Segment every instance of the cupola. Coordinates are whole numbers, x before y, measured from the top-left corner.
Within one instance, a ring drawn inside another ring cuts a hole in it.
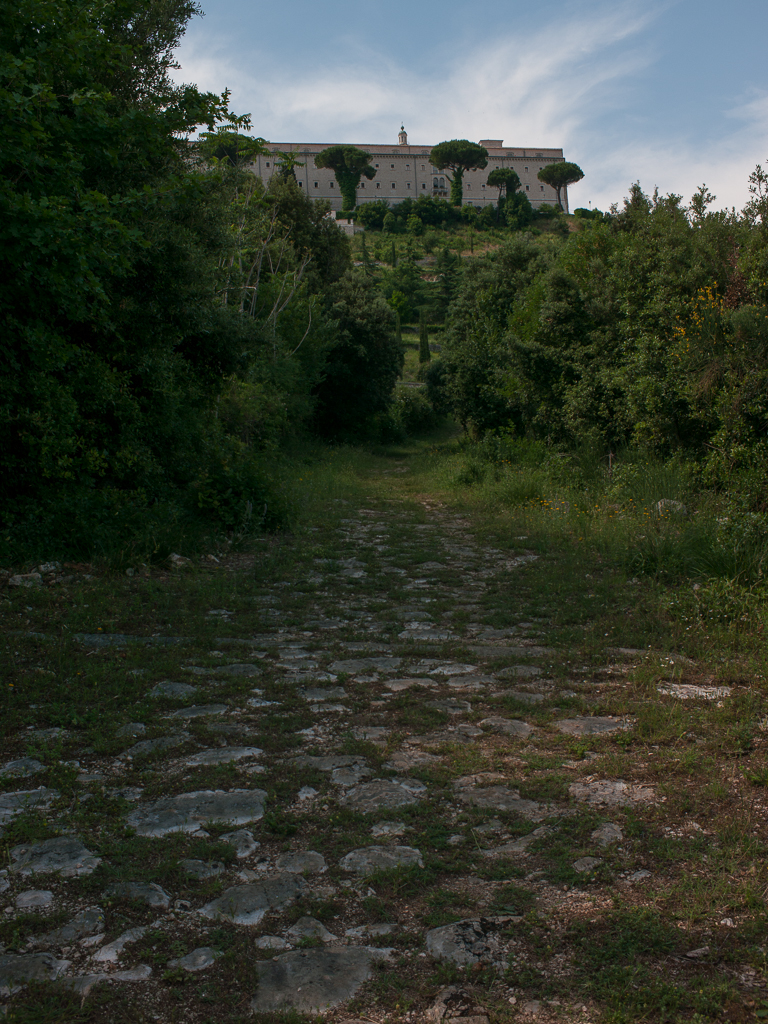
[[[400,146],[408,146],[407,134],[402,124],[400,131],[398,135],[398,142]]]

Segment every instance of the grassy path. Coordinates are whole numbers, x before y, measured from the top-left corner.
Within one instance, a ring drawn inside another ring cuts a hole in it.
[[[384,1021],[749,1021],[768,1014],[766,987],[764,682],[733,658],[716,665],[680,656],[651,584],[633,581],[586,546],[556,542],[531,519],[458,508],[434,488],[434,453],[416,449],[382,456],[335,457],[339,466],[307,471],[308,509],[297,534],[257,542],[254,551],[172,571],[103,576],[85,566],[55,569],[41,585],[4,589],[1,829],[4,864],[0,879],[0,981],[10,1022],[173,1022],[300,1021],[326,1007],[325,1020]]]

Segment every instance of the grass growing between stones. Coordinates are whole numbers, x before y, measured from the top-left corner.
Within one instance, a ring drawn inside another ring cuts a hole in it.
[[[449,442],[368,453],[341,449],[300,471],[293,485],[301,513],[295,530],[175,571],[155,566],[128,576],[101,566],[64,567],[40,588],[3,590],[2,792],[3,866],[0,876],[0,968],[20,978],[20,958],[46,954],[65,966],[58,981],[16,980],[7,999],[7,1020],[265,1022],[314,1020],[290,979],[276,1009],[260,966],[364,948],[385,951],[353,994],[332,1005],[324,1020],[422,1021],[442,988],[454,985],[463,1016],[498,1021],[683,1022],[750,1021],[768,1005],[766,986],[767,731],[762,605],[714,586],[713,521],[716,509],[696,509],[685,480],[638,474],[622,499],[586,467],[476,464]],[[137,835],[131,816],[192,792],[265,793],[262,816],[236,823],[209,813],[161,836]],[[20,848],[73,835],[102,862],[86,875],[18,873]],[[251,924],[205,914],[208,904],[298,877],[287,900],[276,897]],[[103,934],[39,942],[93,905],[104,911]],[[476,947],[436,947],[435,933],[477,921]],[[683,500],[701,515],[694,524],[650,514],[659,498]],[[381,849],[404,862],[351,869],[347,854]],[[156,886],[165,896],[161,906],[111,890],[122,882]],[[210,965],[192,972],[175,961],[211,949]],[[107,960],[98,953],[133,929],[146,929]],[[243,853],[226,836],[246,828],[257,845]],[[184,861],[202,862],[210,877],[191,875]],[[293,934],[309,917],[326,931]],[[45,892],[40,905],[24,905],[30,892]],[[105,975],[84,994],[83,977]],[[285,860],[311,850],[315,861]]]

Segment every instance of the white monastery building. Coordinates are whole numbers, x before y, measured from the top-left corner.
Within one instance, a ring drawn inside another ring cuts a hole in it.
[[[392,206],[407,198],[418,199],[419,195],[449,198],[450,183],[449,176],[430,165],[429,156],[432,145],[410,145],[405,130],[401,128],[396,146],[353,144],[370,155],[370,161],[377,171],[373,181],[362,178],[357,190],[358,205],[371,200],[386,199]],[[534,208],[544,203],[555,205],[557,200],[555,189],[538,181],[537,173],[545,165],[564,160],[563,149],[504,147],[502,140],[485,139],[479,143],[488,150],[488,165],[484,169],[465,172],[463,180],[463,201],[465,205],[482,206],[497,202],[498,190],[485,184],[492,169],[510,167],[517,171],[525,193]],[[329,199],[334,210],[342,210],[342,198],[332,170],[315,168],[314,157],[332,144],[269,143],[267,154],[259,155],[252,164],[253,172],[267,182],[276,169],[275,159],[270,154],[291,151],[304,166],[295,166],[297,182],[313,198]],[[567,190],[563,188],[563,206],[568,213]]]

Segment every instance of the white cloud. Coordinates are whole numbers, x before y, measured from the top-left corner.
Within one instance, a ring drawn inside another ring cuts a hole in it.
[[[335,49],[333,63],[320,52],[313,61],[291,62],[251,50],[246,62],[230,39],[217,38],[201,28],[192,30],[177,53],[183,69],[177,77],[213,91],[231,88],[233,110],[251,112],[254,133],[276,142],[316,142],[393,143],[402,118],[414,143],[434,143],[445,138],[503,138],[508,145],[558,147],[584,167],[587,177],[571,190],[571,207],[589,203],[605,209],[626,194],[629,183],[639,178],[644,188],[682,193],[687,199],[704,180],[718,198],[717,206],[743,205],[747,198],[746,179],[756,162],[768,158],[768,95],[755,93],[734,109],[717,112],[733,120],[735,130],[719,141],[653,135],[653,119],[640,122],[624,114],[633,107],[637,89],[656,58],[644,32],[664,9],[663,0],[649,8],[634,2],[595,8],[589,13],[547,24],[534,33],[502,33],[494,42],[444,58],[440,72],[432,64],[405,65],[385,54],[365,51],[352,45]],[[346,62],[338,60],[338,52],[349,54]]]

